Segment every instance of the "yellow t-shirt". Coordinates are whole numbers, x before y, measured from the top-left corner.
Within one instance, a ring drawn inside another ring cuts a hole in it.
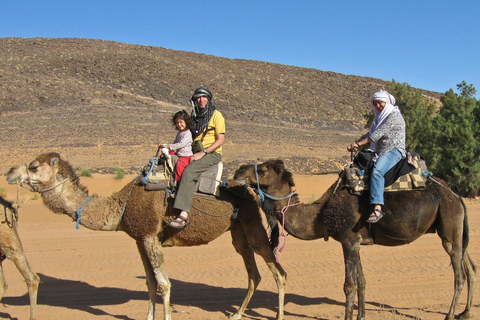
[[[205,149],[212,145],[215,141],[215,136],[218,134],[225,134],[225,121],[223,115],[217,110],[215,110],[208,124],[207,128],[199,135],[194,140],[201,140],[206,130],[207,131],[203,140],[202,144]],[[214,151],[222,155],[222,145]]]

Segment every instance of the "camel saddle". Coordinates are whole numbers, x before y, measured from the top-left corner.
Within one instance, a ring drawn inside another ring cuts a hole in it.
[[[163,155],[158,158],[158,164],[151,160],[148,165],[143,168],[143,172],[144,178],[142,179],[145,185],[145,190],[150,191],[166,190],[175,187],[174,170],[175,165],[178,159],[177,155],[170,155],[171,157],[167,159]],[[195,191],[204,194],[209,194],[218,196],[223,174],[223,163],[220,162],[202,173],[196,185]]]
[[[418,153],[408,152],[406,158],[402,160],[385,175],[385,192],[412,190],[425,188],[427,177],[422,173],[427,172],[426,162]],[[365,190],[369,190],[370,178],[370,173],[373,166],[372,155],[363,153],[361,156],[360,153],[353,161],[346,165],[344,169],[341,173],[341,176],[344,180],[346,186],[352,194],[360,195]]]

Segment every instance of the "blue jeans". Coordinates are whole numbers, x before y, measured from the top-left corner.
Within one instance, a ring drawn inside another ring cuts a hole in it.
[[[400,151],[396,148],[392,149],[392,150],[378,158],[372,170],[370,181],[370,204],[375,204],[384,205],[384,193],[385,179],[384,177],[386,173],[402,159],[402,155]]]

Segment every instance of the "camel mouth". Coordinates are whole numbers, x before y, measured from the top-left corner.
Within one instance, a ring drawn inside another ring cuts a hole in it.
[[[6,175],[6,179],[7,183],[11,185],[16,184],[20,184],[21,182],[21,175],[20,175],[13,177],[12,177],[7,174]]]

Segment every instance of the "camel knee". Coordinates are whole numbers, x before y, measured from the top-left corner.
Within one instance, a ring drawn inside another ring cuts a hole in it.
[[[164,283],[158,283],[157,288],[158,291],[161,296],[164,297],[170,294],[171,290],[171,285],[168,281],[168,283],[162,282]]]
[[[1,301],[6,291],[8,286],[7,286],[5,282],[3,282],[0,286],[0,301]]]
[[[33,273],[33,275],[30,279],[26,279],[27,286],[34,292],[37,292],[39,287],[40,279],[40,277],[35,273]]]
[[[357,291],[357,287],[354,282],[345,282],[344,285],[344,292],[347,298],[354,298]]]

